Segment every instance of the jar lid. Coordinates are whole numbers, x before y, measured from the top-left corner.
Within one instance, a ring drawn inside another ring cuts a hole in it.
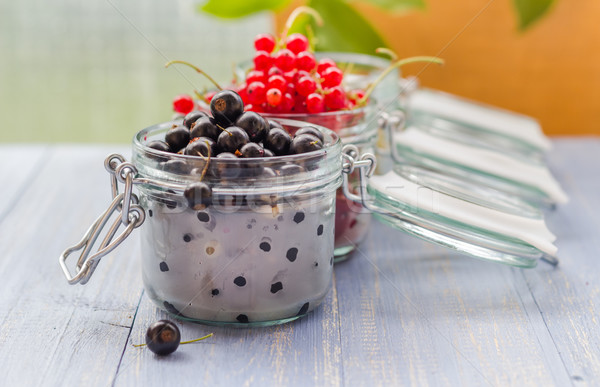
[[[541,207],[552,207],[558,204],[567,202],[568,198],[546,165],[542,162],[525,156],[521,157],[508,149],[483,147],[473,142],[481,141],[474,137],[469,141],[441,135],[436,131],[420,126],[411,126],[400,132],[392,133],[392,140],[396,147],[396,158],[406,162],[419,165],[472,182],[477,183],[498,189]]]
[[[343,185],[346,195],[355,200],[360,200],[365,207],[373,212],[376,218],[398,230],[456,251],[478,258],[519,267],[535,267],[540,258],[556,265],[556,248],[553,244],[555,237],[547,228],[541,211],[520,198],[484,185],[480,185],[433,170],[420,165],[404,163],[394,165],[393,169],[387,173],[366,178],[367,172],[359,168],[360,183],[359,188],[360,196],[353,195],[348,189],[348,176],[344,175],[345,180]]]
[[[411,167],[396,168],[384,175],[371,177],[367,189],[376,209],[375,216],[385,223],[399,230],[448,248],[482,259],[520,267],[535,267],[539,258],[555,262],[556,247],[551,242],[556,238],[546,227],[541,213],[530,206],[513,198],[505,198],[500,192],[486,189],[491,196],[487,196],[482,192],[472,192],[466,184],[411,165]]]
[[[405,103],[409,119],[415,122],[437,118],[459,126],[464,130],[485,136],[487,140],[500,146],[515,150],[528,149],[535,153],[542,153],[551,149],[551,141],[544,135],[538,122],[530,117],[459,97],[454,95],[431,89],[419,89],[412,92]]]

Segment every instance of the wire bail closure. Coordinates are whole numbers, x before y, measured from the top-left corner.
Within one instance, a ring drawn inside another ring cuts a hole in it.
[[[133,164],[126,162],[124,157],[118,154],[112,154],[106,158],[104,163],[105,169],[109,172],[111,181],[112,201],[106,211],[97,218],[84,235],[80,242],[73,246],[68,248],[59,256],[59,263],[69,284],[86,284],[96,268],[102,257],[108,254],[118,246],[130,235],[134,228],[141,226],[145,219],[145,212],[139,204],[138,198],[132,191],[135,177],[137,170]],[[66,264],[67,257],[78,250],[83,250],[78,258],[76,266],[76,274],[72,275]],[[112,223],[96,252],[91,254],[96,241],[114,213],[120,214]],[[121,225],[126,227],[115,239],[115,236]],[[119,193],[119,183],[124,184],[123,192]]]

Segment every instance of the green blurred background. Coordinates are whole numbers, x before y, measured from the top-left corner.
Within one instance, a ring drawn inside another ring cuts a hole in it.
[[[76,142],[129,143],[133,134],[144,127],[167,120],[172,116],[171,101],[176,94],[185,93],[208,86],[205,80],[191,69],[183,67],[163,68],[169,59],[190,60],[218,79],[231,79],[233,64],[252,56],[254,35],[273,29],[272,15],[265,13],[234,21],[224,21],[196,12],[194,1],[93,0],[11,1],[3,0],[0,4],[0,142]]]

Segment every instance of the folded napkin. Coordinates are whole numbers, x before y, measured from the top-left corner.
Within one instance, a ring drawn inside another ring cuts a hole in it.
[[[463,200],[419,185],[406,179],[392,171],[382,175],[377,175],[370,177],[369,186],[392,197],[409,206],[411,212],[427,211],[459,222],[520,240],[551,256],[555,256],[557,249],[552,242],[557,238],[548,229],[543,219],[535,219],[507,213]]]
[[[437,137],[412,125],[405,130],[394,134],[394,140],[396,144],[409,148],[416,152],[442,159],[490,174],[518,182],[522,184],[532,186],[543,192],[555,203],[564,203],[568,201],[568,197],[545,165],[531,164],[499,152],[459,143],[448,139]]]
[[[544,151],[549,150],[552,145],[549,139],[544,135],[538,122],[532,118],[512,112],[489,106],[438,91],[423,89],[418,89],[411,93],[407,102],[408,112],[425,112],[432,115],[442,117],[455,122],[462,122],[471,126],[484,128],[489,131],[500,133],[518,139]]]

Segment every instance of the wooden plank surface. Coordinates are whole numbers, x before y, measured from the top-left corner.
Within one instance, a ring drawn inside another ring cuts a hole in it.
[[[557,234],[561,263],[556,269],[542,263],[535,269],[523,270],[471,259],[412,238],[375,223],[369,237],[351,259],[336,266],[333,288],[321,308],[298,322],[270,328],[240,329],[221,328],[178,322],[184,341],[212,332],[215,336],[205,341],[181,346],[175,354],[163,359],[131,344],[143,342],[147,325],[167,315],[155,308],[143,293],[140,271],[139,238],[135,235],[102,261],[88,285],[68,286],[56,259],[64,248],[77,242],[94,218],[105,209],[110,199],[108,177],[102,165],[105,156],[114,151],[129,153],[125,146],[54,146],[18,160],[19,172],[14,168],[0,167],[0,184],[8,188],[0,222],[0,367],[5,385],[246,385],[592,385],[600,382],[599,269],[598,215],[600,208],[600,139],[559,139],[552,153],[551,167],[571,197],[570,203],[548,214],[549,227]],[[18,159],[20,150],[17,146],[9,151]]]

